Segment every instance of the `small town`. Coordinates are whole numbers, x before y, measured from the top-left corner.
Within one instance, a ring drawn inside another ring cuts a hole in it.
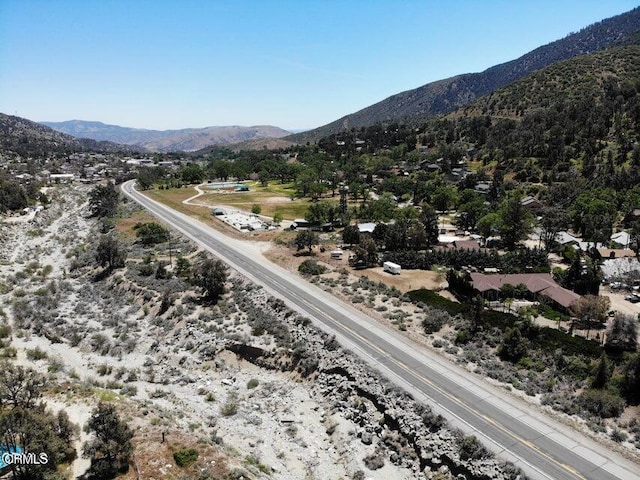
[[[640,480],[640,9],[617,1],[569,24],[557,13],[561,31],[533,37],[517,56],[507,49],[483,68],[467,67],[426,80],[418,72],[404,89],[370,96],[358,109],[337,93],[367,92],[362,81],[391,82],[390,72],[367,71],[368,61],[391,61],[373,36],[381,57],[371,60],[353,36],[343,46],[347,70],[332,50],[330,69],[317,60],[288,61],[273,32],[309,30],[308,52],[324,52],[326,36],[368,33],[363,24],[347,28],[316,3],[288,7],[266,2],[286,23],[246,1],[223,5],[131,2],[131,16],[150,14],[138,32],[149,44],[125,43],[109,34],[108,22],[131,27],[118,4],[84,7],[62,0],[70,9],[68,21],[48,5],[7,4],[8,31],[0,36],[16,46],[22,30],[37,41],[18,50],[40,71],[54,48],[72,48],[86,73],[69,60],[65,89],[54,71],[50,79],[69,108],[40,80],[42,106],[23,97],[33,78],[9,55],[11,83],[0,74],[0,111],[0,137],[0,478],[23,480],[171,479],[388,480]],[[347,2],[344,12],[387,21],[402,17],[407,30],[393,28],[412,56],[411,35],[435,42],[438,34],[414,22],[453,12],[447,5],[394,5],[385,1],[359,10]],[[153,43],[174,35],[181,57],[167,47],[167,59],[194,77],[179,79],[149,60],[164,57]],[[483,16],[466,2],[460,18],[478,16],[456,42],[487,42],[476,25],[498,11],[489,3]],[[94,89],[74,82],[99,70],[85,58],[88,44],[103,50],[106,70]],[[207,91],[224,85],[228,92],[244,89],[233,105]],[[216,70],[200,71],[190,49],[207,59],[216,51]],[[137,64],[164,77],[140,84]],[[73,31],[91,18],[97,33],[86,38]],[[302,103],[309,128],[280,128],[294,123]],[[322,35],[306,22],[310,14],[325,20]],[[534,12],[514,5],[513,23]],[[254,23],[255,32],[231,15],[237,10]],[[301,91],[294,73],[306,75],[308,91]],[[40,14],[75,25],[42,22]],[[263,49],[262,41],[281,53],[282,59]],[[274,121],[258,123],[264,107]]]

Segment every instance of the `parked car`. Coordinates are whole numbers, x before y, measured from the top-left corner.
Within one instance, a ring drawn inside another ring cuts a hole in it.
[[[625,297],[626,300],[632,303],[636,303],[640,302],[640,295],[636,294],[630,294]]]

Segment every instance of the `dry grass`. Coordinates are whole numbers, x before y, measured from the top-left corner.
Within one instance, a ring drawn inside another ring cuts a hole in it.
[[[198,219],[206,224],[211,225],[212,223],[212,218],[209,207],[182,204],[182,201],[194,195],[195,191],[188,189],[172,189],[168,190],[152,190],[141,192],[150,198],[151,198],[168,206],[173,209]]]
[[[116,224],[116,230],[121,234],[127,238],[132,239],[136,237],[136,235],[133,227],[138,223],[142,223],[154,221],[156,220],[155,217],[146,211],[137,211],[130,216],[125,218],[119,218]]]
[[[226,478],[229,474],[226,457],[220,453],[212,446],[201,441],[194,435],[187,434],[178,430],[164,429],[157,427],[141,428],[133,440],[135,448],[135,463],[124,476],[118,477],[124,480],[133,480],[137,478],[179,478],[172,475],[182,475],[189,478],[197,478],[199,473],[205,472],[214,478]],[[184,468],[176,466],[172,453],[185,448],[195,448],[199,454],[199,458],[194,464]],[[163,430],[165,434],[165,442],[161,443]],[[172,465],[168,469],[167,465]]]
[[[382,281],[389,286],[393,286],[403,292],[423,288],[430,290],[439,290],[442,283],[446,284],[445,274],[431,271],[417,270],[407,270],[403,269],[399,275],[393,275],[383,271],[382,267],[376,267],[367,269],[353,271],[354,274],[366,277],[373,281]]]
[[[267,241],[271,241],[283,233],[280,231],[274,231],[243,233],[230,226],[212,215],[209,207],[194,205],[183,204],[182,200],[192,197],[195,192],[173,189],[175,190],[153,190],[141,192],[145,195],[178,211],[196,219],[207,225],[220,231],[233,238],[244,240]]]

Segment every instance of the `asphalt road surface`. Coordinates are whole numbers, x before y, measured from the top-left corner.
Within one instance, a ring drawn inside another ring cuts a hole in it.
[[[183,214],[150,199],[135,191],[133,180],[122,185],[123,192],[146,208],[166,224],[190,238],[285,302],[290,307],[312,320],[315,325],[332,334],[345,346],[379,371],[391,381],[425,403],[467,434],[473,434],[500,457],[517,465],[532,479],[640,480],[640,464],[631,461],[545,415],[534,407],[483,381],[476,376],[386,327],[356,309],[265,259],[241,241],[236,240]]]

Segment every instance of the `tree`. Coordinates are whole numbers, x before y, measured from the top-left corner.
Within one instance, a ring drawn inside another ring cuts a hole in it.
[[[216,301],[225,291],[225,284],[227,280],[228,274],[226,266],[222,261],[212,259],[208,257],[203,257],[193,268],[193,283],[202,289],[205,298],[212,301]]]
[[[212,169],[216,177],[226,182],[230,174],[231,168],[231,164],[227,161],[221,160],[216,162],[212,165]]]
[[[358,244],[360,241],[360,233],[359,229],[357,225],[347,225],[344,229],[342,235],[343,243],[351,245]]]
[[[626,315],[618,313],[614,317],[613,321],[606,334],[605,349],[614,354],[619,354],[625,352],[636,352],[638,345],[638,321],[633,315]]]
[[[13,211],[17,211],[27,207],[28,203],[27,195],[23,187],[17,183],[7,181],[0,179],[0,213],[3,213],[8,210]]]
[[[606,321],[611,302],[609,298],[605,296],[585,295],[578,300],[571,306],[571,310],[574,316],[578,318],[586,324],[587,328],[586,338],[589,338],[590,331],[594,324],[602,324]]]
[[[383,223],[378,223],[374,228],[371,236],[378,246],[384,245],[388,229],[388,225]]]
[[[157,181],[164,176],[165,172],[161,167],[141,167],[138,171],[136,178],[138,184],[142,190],[146,190],[150,189],[153,185]]]
[[[64,411],[60,411],[57,416],[45,410],[45,404],[39,401],[47,380],[41,375],[30,369],[4,362],[0,366],[0,431],[2,431],[2,441],[9,451],[15,451],[18,445],[23,451],[46,456],[46,462],[44,457],[37,456],[42,465],[31,465],[15,464],[11,465],[13,478],[24,480],[39,480],[47,478],[55,470],[59,464],[72,461],[75,457],[75,450],[72,444],[75,428]]]
[[[584,258],[576,254],[570,266],[562,277],[562,286],[573,290],[577,293],[582,295],[586,294],[597,295],[599,290],[602,277],[602,273],[598,265],[589,258]]]
[[[162,225],[156,222],[148,222],[142,223],[138,222],[133,228],[136,232],[137,237],[143,245],[147,246],[170,241],[170,234],[168,229]]]
[[[629,247],[635,251],[636,255],[640,255],[640,221],[636,221],[632,224],[632,228],[630,234],[630,243]]]
[[[473,297],[471,304],[472,306],[472,322],[471,329],[472,333],[476,333],[479,328],[481,320],[485,302],[482,296],[477,295]],[[450,270],[451,273],[454,270]]]
[[[253,204],[251,210],[252,213],[256,215],[259,215],[261,212],[261,206],[257,204]]]
[[[593,378],[591,382],[591,388],[598,389],[605,388],[611,376],[611,372],[607,358],[606,354],[603,352],[593,373]]]
[[[528,343],[526,339],[522,337],[520,330],[516,327],[512,328],[507,328],[503,335],[502,341],[499,345],[497,351],[498,355],[501,359],[513,362],[516,362],[526,355],[528,348]]]
[[[188,258],[179,255],[176,259],[175,274],[178,276],[188,275],[191,266]]]
[[[406,249],[406,244],[405,237],[406,229],[402,225],[398,223],[394,223],[387,226],[384,242],[387,250],[391,251],[395,251],[402,250]]]
[[[296,245],[298,251],[308,247],[308,252],[311,253],[313,246],[319,244],[319,238],[318,234],[309,230],[300,230],[297,234],[294,240],[294,244]]]
[[[374,222],[385,222],[390,220],[395,217],[397,206],[392,194],[388,192],[386,192],[376,200],[372,200],[360,210],[360,216],[361,218],[370,220]]]
[[[359,244],[354,250],[354,256],[352,262],[354,266],[370,267],[377,265],[379,260],[376,243],[368,236],[362,236]]]
[[[460,199],[460,203],[457,208],[458,213],[454,223],[461,229],[467,231],[475,231],[478,221],[487,213],[487,207],[485,204],[485,199],[479,194],[472,190],[463,191]]]
[[[531,230],[533,218],[530,212],[522,205],[520,195],[511,195],[504,200],[498,212],[500,221],[499,226],[500,233],[505,245],[508,250],[513,250],[518,242],[527,237]]]
[[[105,185],[98,185],[89,192],[89,205],[91,212],[91,216],[101,218],[116,216],[119,199],[119,194],[114,184],[110,182]]]
[[[282,212],[276,211],[273,216],[273,223],[277,225],[278,225],[282,222],[283,218]]]
[[[322,201],[310,205],[305,214],[305,218],[308,222],[318,224],[329,223],[333,223],[339,212],[336,204],[332,202]]]
[[[453,205],[456,203],[457,193],[455,189],[447,185],[442,185],[436,189],[432,196],[432,200],[431,203],[437,211],[440,211],[444,213]]]
[[[406,247],[410,250],[422,250],[428,246],[427,238],[427,234],[424,226],[420,221],[416,220],[411,220],[408,224],[406,228]]]
[[[640,353],[636,353],[629,356],[623,367],[623,390],[628,401],[635,403],[640,402]]]
[[[556,207],[548,207],[542,213],[539,224],[540,232],[540,239],[544,245],[545,251],[550,251],[554,244],[557,234],[567,226],[569,219],[567,214],[563,209]]]
[[[119,418],[114,405],[101,401],[93,411],[85,428],[85,432],[94,434],[94,438],[84,444],[83,455],[91,460],[91,473],[98,478],[114,478],[116,474],[127,470],[130,458],[133,452],[133,446],[131,442],[133,433],[126,423]]]
[[[571,207],[571,216],[574,229],[579,230],[583,237],[591,241],[598,242],[607,241],[611,233],[613,221],[614,221],[616,209],[612,200],[616,197],[615,192],[611,189],[602,188],[589,190],[581,193]]]
[[[497,212],[493,212],[483,216],[477,223],[476,229],[481,236],[486,239],[494,235],[498,231],[500,222],[500,218]]]
[[[439,232],[437,214],[434,208],[430,205],[426,203],[422,205],[420,220],[423,224],[426,237],[425,239],[426,247],[437,244]]]
[[[262,187],[267,187],[269,182],[271,178],[271,176],[268,170],[264,169],[262,169],[259,173],[259,180]]]
[[[114,269],[124,267],[127,255],[126,247],[119,241],[115,234],[109,234],[105,235],[102,235],[96,249],[96,260],[101,267],[105,268],[107,273],[111,273]]]
[[[188,165],[181,168],[179,172],[180,177],[185,183],[190,184],[201,183],[205,177],[205,173],[201,167],[197,165]]]

